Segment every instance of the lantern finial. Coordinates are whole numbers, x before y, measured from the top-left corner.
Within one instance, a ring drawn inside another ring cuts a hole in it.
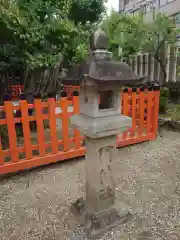
[[[91,51],[100,50],[107,50],[108,48],[108,38],[106,34],[103,30],[99,28],[100,29],[98,29],[94,32],[90,38],[90,49]]]

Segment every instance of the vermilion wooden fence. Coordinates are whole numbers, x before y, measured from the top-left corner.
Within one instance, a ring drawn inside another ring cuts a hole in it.
[[[20,101],[20,106],[13,106],[12,102],[5,102],[4,106],[0,106],[0,111],[4,111],[5,115],[4,119],[0,119],[0,127],[4,125],[7,129],[9,138],[9,147],[4,147],[0,142],[0,174],[8,173],[35,167],[59,161],[81,156],[85,155],[86,149],[83,145],[83,141],[84,137],[80,135],[79,130],[70,128],[69,120],[73,114],[79,114],[79,101],[78,92],[76,91],[71,102],[70,102],[64,93],[62,98],[57,102],[49,98],[47,102],[43,102],[39,99],[35,100],[34,104],[27,104],[27,101]],[[128,116],[132,116],[132,127],[124,132],[121,136],[117,136],[117,146],[124,146],[135,143],[155,139],[157,133],[158,121],[159,89],[124,89],[122,93],[122,113]],[[23,142],[19,143],[19,139],[17,139],[16,126],[18,124],[22,124],[23,136]],[[36,122],[37,131],[33,134],[30,128],[30,123],[34,121]],[[44,120],[49,120],[49,130],[44,128]],[[18,110],[21,110],[21,117],[15,117],[14,111]],[[29,116],[28,110],[33,108],[34,112],[33,116]],[[44,111],[44,108],[48,108],[48,111]],[[46,136],[48,131],[49,137]]]
[[[3,149],[0,143],[0,174],[18,171],[51,163],[84,155],[86,150],[82,145],[83,138],[80,134],[78,130],[74,129],[70,137],[69,132],[69,125],[68,123],[71,116],[79,113],[79,100],[78,96],[74,96],[73,101],[73,110],[72,112],[68,111],[68,107],[72,102],[69,102],[67,98],[61,98],[60,102],[55,102],[54,99],[49,99],[48,102],[43,102],[39,99],[35,99],[34,105],[30,104],[27,104],[27,101],[20,101],[20,106],[13,106],[11,102],[5,102],[4,106],[0,106],[0,110],[5,112],[6,117],[4,119],[0,119],[0,125],[6,125],[7,127],[9,139],[9,149]],[[16,123],[22,123],[24,141],[23,145],[18,145],[16,133]],[[30,130],[30,122],[35,121],[37,126],[37,136],[36,134],[37,143],[32,142],[32,134]],[[49,119],[49,141],[46,140],[43,121]],[[21,117],[14,117],[14,110],[21,110]],[[28,116],[28,109],[34,109],[34,116]],[[43,108],[48,108],[48,114],[43,113]]]
[[[74,91],[78,91],[79,93],[80,87],[79,86],[67,85],[65,85],[64,87],[64,91],[68,94],[67,95],[68,100],[72,100],[73,93]]]
[[[121,101],[122,106],[121,110],[122,114],[132,117],[132,127],[124,132],[121,136],[117,136],[117,146],[125,146],[137,143],[156,139],[158,127],[159,100],[160,94],[159,87],[153,87],[145,88],[143,87],[138,89],[134,88],[125,88],[122,92],[121,96],[122,102]]]

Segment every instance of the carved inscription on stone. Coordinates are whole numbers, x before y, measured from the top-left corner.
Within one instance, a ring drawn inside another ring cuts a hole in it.
[[[108,147],[104,148],[101,148],[99,151],[100,156],[99,157],[100,162],[101,166],[100,179],[100,191],[99,196],[101,200],[106,199],[112,197],[113,197],[114,193],[114,185],[112,167],[112,151],[114,150],[113,147]]]

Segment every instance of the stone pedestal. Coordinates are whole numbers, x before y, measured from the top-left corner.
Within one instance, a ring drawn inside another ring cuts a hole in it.
[[[87,151],[85,163],[86,183],[86,200],[87,210],[89,214],[96,212],[100,212],[113,206],[115,198],[115,186],[113,176],[113,162],[117,157],[117,149],[115,148],[116,144],[116,136],[111,136],[107,137],[104,137],[96,139],[91,138],[87,137],[86,142]]]
[[[74,214],[78,219],[79,220],[79,224],[83,226],[83,235],[82,232],[80,236],[84,236],[88,237],[88,239],[94,240],[100,237],[104,234],[113,229],[123,224],[132,219],[132,214],[127,211],[127,207],[123,204],[120,203],[116,204],[109,208],[99,212],[95,212],[91,214],[89,214],[86,208],[87,204],[87,202],[81,199],[76,202],[72,205],[72,210]],[[78,232],[76,234],[79,236]],[[76,239],[71,239],[74,240]]]
[[[118,157],[118,151],[116,148],[116,134],[123,132],[125,128],[129,127],[131,124],[131,118],[119,114],[116,116],[110,116],[106,117],[92,118],[82,115],[74,116],[72,120],[73,125],[79,128],[86,136],[86,145],[87,151],[85,159],[86,192],[86,200],[79,199],[73,204],[72,209],[76,217],[78,217],[80,224],[84,226],[85,231],[91,239],[95,239],[111,228],[123,223],[129,219],[131,215],[123,209],[120,203],[115,202],[115,185],[113,175],[114,161],[117,161]]]

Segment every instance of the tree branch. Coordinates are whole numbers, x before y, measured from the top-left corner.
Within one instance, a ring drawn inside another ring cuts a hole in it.
[[[154,57],[159,63],[164,75],[164,82],[163,80],[164,84],[167,76],[167,75],[165,67],[163,64],[162,60],[161,59],[158,55],[154,55]]]
[[[153,52],[154,57],[159,63],[161,68],[164,75],[164,79],[163,83],[165,83],[167,75],[165,67],[160,56],[159,57],[159,53],[161,46],[165,43],[165,39],[161,40],[161,41],[158,46],[155,52],[154,54]]]

